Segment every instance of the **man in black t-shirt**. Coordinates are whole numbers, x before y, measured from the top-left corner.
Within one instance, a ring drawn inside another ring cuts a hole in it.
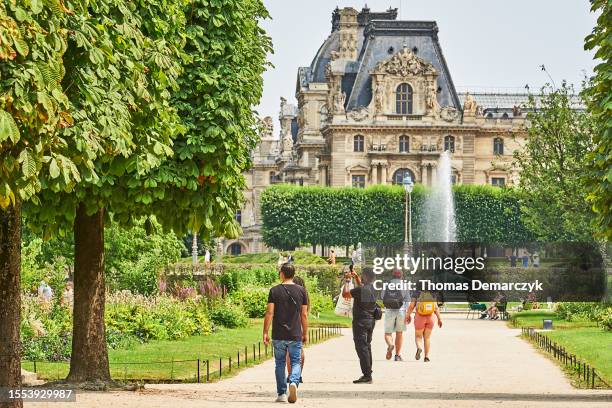
[[[376,292],[372,284],[375,278],[375,274],[371,268],[364,268],[362,271],[363,282],[355,272],[350,273],[343,288],[342,296],[346,299],[354,298],[353,309],[353,320],[352,325],[353,337],[356,351],[359,359],[362,372],[362,377],[352,382],[372,384],[372,354],[371,347],[372,335],[375,324]],[[355,279],[356,287],[349,290],[350,277]]]
[[[308,299],[305,289],[301,286],[294,284],[293,279],[295,272],[294,265],[286,263],[281,266],[279,275],[282,283],[270,289],[266,313],[264,319],[263,340],[266,345],[270,343],[269,332],[270,325],[272,325],[272,344],[274,348],[275,366],[275,374],[277,386],[277,402],[289,402],[294,403],[297,399],[297,389],[301,372],[301,355],[303,343],[307,343],[308,337]],[[291,371],[289,378],[289,388],[287,383],[285,371],[287,351],[290,359]],[[287,388],[290,394],[287,397]]]

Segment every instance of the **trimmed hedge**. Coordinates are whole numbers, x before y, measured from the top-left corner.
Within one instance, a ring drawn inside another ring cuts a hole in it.
[[[265,190],[261,197],[261,209],[263,221],[263,240],[270,247],[288,249],[310,244],[339,245],[352,245],[358,242],[387,245],[401,243],[403,239],[404,217],[404,189],[400,186],[378,185],[363,189],[357,188],[336,188],[311,186],[275,185]],[[532,241],[534,237],[522,221],[518,193],[511,189],[482,186],[463,185],[454,187],[457,231],[457,240],[462,242],[510,244]],[[423,207],[429,191],[423,186],[417,185],[412,193],[412,215],[413,237],[415,241],[422,241],[424,236]]]

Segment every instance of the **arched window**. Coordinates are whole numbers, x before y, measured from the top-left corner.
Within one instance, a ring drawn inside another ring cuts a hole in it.
[[[405,153],[409,152],[409,137],[405,135],[403,135],[399,137],[399,152],[405,152]]]
[[[490,111],[488,114],[487,112],[486,118],[489,119],[493,119],[493,115]]]
[[[396,92],[396,114],[413,114],[413,91],[411,86],[406,83],[402,83],[397,87]]]
[[[445,136],[444,141],[444,151],[448,151],[452,153],[456,152],[455,151],[455,138],[456,137],[448,135],[450,136]]]
[[[242,247],[239,243],[235,242],[230,245],[228,249],[228,253],[232,255],[240,255],[242,251]]]
[[[502,117],[501,118],[505,120],[505,119],[509,119],[509,117],[508,113],[503,113]]]
[[[402,185],[403,183],[404,178],[409,175],[414,183],[416,182],[414,174],[411,170],[406,168],[401,168],[403,169],[399,169],[393,174],[392,183],[398,185]]]
[[[494,138],[493,143],[493,151],[495,155],[503,155],[504,153],[504,143],[503,139],[498,137],[499,138]]]
[[[354,152],[364,152],[364,136],[360,135],[356,135],[355,137],[354,135]]]

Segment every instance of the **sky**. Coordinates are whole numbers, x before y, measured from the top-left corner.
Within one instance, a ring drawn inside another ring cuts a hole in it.
[[[591,53],[583,50],[584,39],[591,31],[596,22],[596,15],[590,13],[589,0],[367,0],[263,0],[272,18],[261,23],[273,40],[274,54],[268,57],[274,66],[264,73],[264,93],[261,103],[256,109],[260,116],[273,116],[276,134],[279,128],[277,120],[281,95],[296,105],[295,92],[297,69],[301,66],[309,66],[317,51],[331,31],[331,14],[334,8],[351,6],[360,11],[366,3],[372,11],[383,11],[391,7],[398,8],[398,20],[436,20],[439,28],[439,40],[452,77],[458,91],[482,89],[504,92],[521,91],[527,83],[531,90],[538,89],[551,79],[539,68],[543,63],[557,86],[564,80],[579,86],[586,73],[590,75],[595,64]]]

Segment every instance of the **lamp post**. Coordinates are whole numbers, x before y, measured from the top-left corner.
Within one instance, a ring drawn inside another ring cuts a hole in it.
[[[411,193],[413,189],[414,184],[410,175],[406,175],[403,179],[402,183],[405,191],[405,205],[404,246],[405,253],[409,253],[412,245],[412,239],[411,216]]]

